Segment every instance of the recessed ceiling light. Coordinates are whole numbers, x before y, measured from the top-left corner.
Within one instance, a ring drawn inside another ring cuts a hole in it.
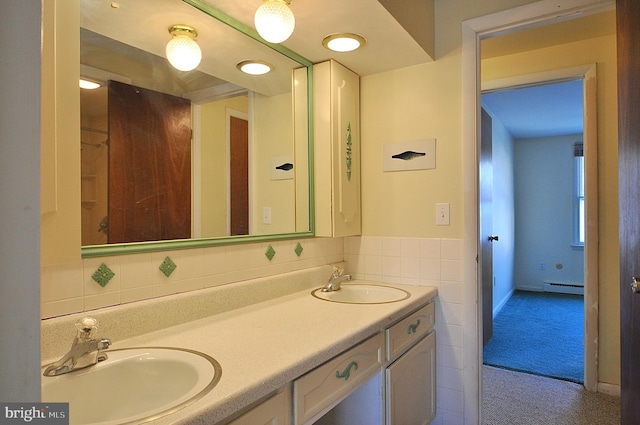
[[[323,46],[333,51],[340,52],[347,52],[355,50],[363,46],[366,42],[365,38],[359,35],[350,33],[341,33],[337,34],[331,34],[324,38],[322,42]]]
[[[83,89],[90,89],[90,90],[98,88],[102,85],[96,82],[83,79],[79,79],[79,87]]]
[[[252,75],[261,75],[265,74],[269,72],[273,69],[273,65],[269,64],[268,62],[255,60],[247,60],[237,64],[237,68],[243,72]]]

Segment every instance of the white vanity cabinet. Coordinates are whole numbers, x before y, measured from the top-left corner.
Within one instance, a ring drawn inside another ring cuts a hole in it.
[[[290,425],[290,406],[291,400],[289,386],[286,389],[271,397],[228,424],[229,425]]]
[[[435,392],[435,369],[436,365],[434,320],[435,314],[433,301],[387,330],[387,359],[390,363],[385,370],[385,386],[386,391],[385,408],[387,425],[428,425],[435,416],[436,405]]]
[[[313,86],[314,140],[315,232],[316,236],[337,237],[359,235],[361,231],[360,178],[360,112],[359,103],[360,97],[359,76],[334,60],[313,65]]]
[[[434,419],[436,407],[435,390],[435,333],[434,329],[435,315],[434,302],[431,301],[375,336],[349,350],[294,381],[294,425],[384,425],[427,425]]]
[[[381,333],[354,347],[294,381],[294,425],[300,425],[312,423],[368,380],[380,372],[383,360],[384,335]]]

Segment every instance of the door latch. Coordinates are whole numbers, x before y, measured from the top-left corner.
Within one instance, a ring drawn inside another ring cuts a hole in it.
[[[640,278],[634,277],[632,277],[631,288],[631,289],[633,293],[637,293],[640,292]]]

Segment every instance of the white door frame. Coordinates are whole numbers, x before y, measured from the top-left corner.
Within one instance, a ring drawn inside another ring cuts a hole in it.
[[[529,27],[543,25],[611,9],[615,4],[614,0],[545,0],[462,22],[462,118],[464,202],[464,281],[465,293],[475,297],[474,302],[465,302],[464,321],[464,346],[471,349],[464,349],[464,372],[465,408],[464,414],[465,424],[480,424],[481,414],[482,380],[482,355],[480,293],[477,257],[479,251],[478,244],[478,143],[480,116],[480,43],[482,39]],[[588,375],[591,384],[597,384],[597,377],[590,371]],[[587,247],[585,247],[585,263],[591,261],[586,258]]]

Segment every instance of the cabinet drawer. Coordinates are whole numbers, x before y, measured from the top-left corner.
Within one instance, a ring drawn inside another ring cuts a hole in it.
[[[393,360],[433,328],[435,321],[435,313],[434,302],[429,303],[409,316],[386,330],[386,356],[389,361]]]
[[[345,397],[360,385],[381,370],[383,338],[383,333],[378,335],[364,342],[331,360],[298,379],[294,383],[294,424],[299,425],[304,424],[318,414],[323,413]]]
[[[285,389],[252,409],[227,425],[289,425],[290,421],[290,389]]]

